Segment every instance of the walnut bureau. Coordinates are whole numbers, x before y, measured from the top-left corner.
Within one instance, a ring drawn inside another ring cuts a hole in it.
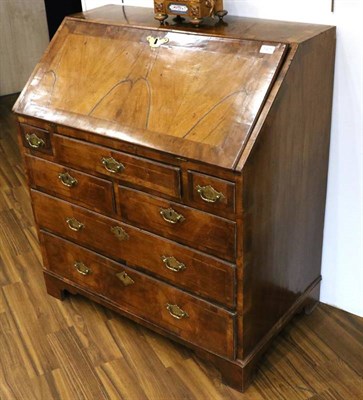
[[[246,390],[258,360],[276,335],[298,311],[311,310],[319,297],[323,229],[327,177],[335,48],[335,27],[231,17],[223,23],[206,19],[200,28],[177,22],[161,26],[154,19],[152,10],[133,7],[106,6],[66,18],[37,66],[14,107],[19,123],[19,135],[43,257],[45,283],[49,294],[63,300],[65,293],[80,294],[115,310],[141,324],[188,346],[220,369],[224,382],[239,390]]]

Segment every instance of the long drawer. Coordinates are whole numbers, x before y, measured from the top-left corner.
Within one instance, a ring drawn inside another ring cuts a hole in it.
[[[134,227],[55,198],[33,190],[31,192],[35,217],[40,227],[70,239],[83,245],[94,249],[110,257],[134,267],[141,268],[182,288],[231,308],[235,303],[235,267],[230,264],[204,254]]]
[[[118,203],[123,221],[182,243],[226,260],[233,262],[235,261],[235,245],[236,223],[213,215],[156,197],[131,189],[120,186],[118,192]]]
[[[106,175],[136,187],[149,190],[178,199],[180,198],[180,172],[179,168],[160,163],[100,146],[83,142],[78,140],[68,138],[58,135],[54,135],[53,141],[58,161],[67,165],[87,171],[93,171],[103,175]]]
[[[31,186],[52,194],[62,197],[76,203],[90,208],[94,210],[111,214],[114,212],[114,206],[113,187],[111,182],[106,180],[95,177],[36,157],[25,155],[25,161]]]
[[[127,312],[147,320],[187,341],[216,354],[230,358],[234,358],[234,326],[235,314],[206,302],[141,273],[117,263],[65,240],[41,231],[40,239],[44,245],[46,268],[88,290],[105,297],[115,303],[122,309]]]

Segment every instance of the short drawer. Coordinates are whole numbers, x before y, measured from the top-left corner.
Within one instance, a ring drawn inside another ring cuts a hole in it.
[[[229,261],[235,262],[235,242],[236,224],[231,221],[175,203],[171,202],[137,191],[123,187],[119,187],[118,196],[121,213],[121,217],[123,221],[179,242]]]
[[[234,326],[235,314],[192,296],[169,285],[156,280],[67,241],[42,232],[40,239],[44,246],[45,252],[46,267],[55,273],[88,290],[105,297],[114,303],[124,311],[150,322],[187,341],[221,356],[234,358]]]
[[[34,157],[26,155],[25,160],[31,186],[42,190],[48,193],[68,199],[77,204],[83,205],[97,211],[104,212],[108,214],[112,214],[114,210],[113,185],[109,181],[91,176],[57,164]]]
[[[194,206],[213,213],[232,215],[235,213],[235,183],[206,175],[191,171],[188,171],[188,191],[189,203]]]
[[[57,135],[54,135],[54,144],[56,151],[58,161],[87,171],[95,171],[100,174],[106,175],[135,187],[149,190],[178,199],[181,195],[180,190],[180,172],[179,168],[152,161],[100,146],[91,144]]]
[[[143,269],[179,287],[203,297],[217,302],[231,308],[235,305],[235,267],[219,260],[144,231],[110,218],[105,217],[72,204],[32,190],[31,193],[36,221],[40,227],[98,251],[105,255],[134,267]]]
[[[38,128],[25,124],[20,124],[21,134],[21,138],[22,142],[25,147],[30,149],[35,152],[39,152],[48,154],[52,154],[52,149],[51,136],[49,132],[45,130]]]

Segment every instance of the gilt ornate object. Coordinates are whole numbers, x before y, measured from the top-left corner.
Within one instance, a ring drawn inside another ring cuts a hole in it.
[[[184,17],[189,17],[192,24],[198,27],[204,17],[213,17],[217,16],[221,21],[227,13],[227,11],[223,9],[223,0],[155,0],[154,3],[155,19],[159,20],[162,24],[167,19],[169,15],[175,15],[178,20],[182,21]]]

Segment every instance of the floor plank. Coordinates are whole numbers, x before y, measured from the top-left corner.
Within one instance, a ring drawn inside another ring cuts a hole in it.
[[[103,399],[112,400],[182,400],[284,400],[363,400],[363,319],[322,304],[309,316],[301,315],[295,317],[273,344],[263,359],[254,382],[247,392],[242,394],[222,384],[219,372],[211,365],[200,360],[188,349],[139,326],[109,310],[78,296],[70,297],[61,302],[47,295],[42,278],[41,257],[21,160],[17,145],[15,118],[10,112],[15,96],[0,97],[0,400],[99,400]]]

